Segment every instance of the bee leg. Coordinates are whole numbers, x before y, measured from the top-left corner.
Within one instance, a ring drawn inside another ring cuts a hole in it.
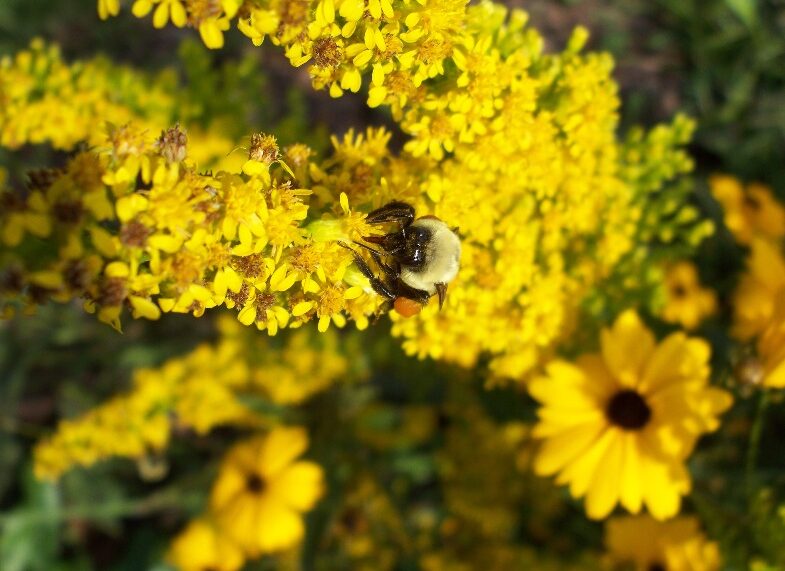
[[[371,224],[390,222],[398,222],[404,227],[408,226],[414,221],[414,208],[409,204],[399,201],[393,201],[369,213],[366,218],[366,221]]]
[[[389,277],[393,277],[397,278],[400,274],[400,270],[397,270],[385,263],[382,259],[380,252],[364,244],[358,242],[357,245],[358,245],[364,248],[369,252],[371,256],[374,261],[383,272]]]
[[[431,297],[430,293],[426,291],[413,288],[398,280],[397,287],[399,297],[404,297],[415,301],[424,306],[427,305]]]
[[[363,258],[352,248],[345,244],[338,242],[339,245],[351,251],[354,259],[354,262],[358,269],[369,281],[371,286],[375,292],[388,300],[393,300],[397,297],[392,288],[383,282],[382,280],[375,276],[370,268]]]
[[[388,313],[393,309],[394,303],[394,299],[388,299],[375,311],[372,323],[376,324],[382,316]]]

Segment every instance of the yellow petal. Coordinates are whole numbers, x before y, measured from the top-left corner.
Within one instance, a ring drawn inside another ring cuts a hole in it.
[[[257,462],[257,469],[267,477],[271,478],[292,462],[305,451],[308,445],[308,437],[306,431],[299,427],[280,427],[271,431],[266,438],[261,448]]]
[[[301,461],[284,468],[270,483],[270,494],[279,498],[290,507],[299,511],[309,510],[322,495],[323,491],[323,471],[320,466],[311,462]]]
[[[647,329],[634,311],[628,310],[619,316],[611,328],[603,330],[601,336],[602,353],[609,370],[620,383],[628,387],[636,387],[643,372],[643,368],[655,347],[655,339],[652,333]]]

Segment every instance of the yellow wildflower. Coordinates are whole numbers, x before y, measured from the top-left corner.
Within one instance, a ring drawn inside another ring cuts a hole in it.
[[[748,340],[762,332],[770,322],[777,302],[785,291],[785,263],[779,245],[757,238],[752,241],[747,262],[747,270],[742,276],[733,297],[734,319],[732,333],[742,340]]]
[[[687,329],[693,329],[706,317],[715,313],[717,304],[716,295],[712,290],[701,287],[696,267],[690,262],[683,261],[675,264],[667,270],[665,281],[665,306],[662,310],[662,318],[666,321],[680,324]]]
[[[198,433],[205,433],[217,425],[230,423],[245,424],[251,423],[252,415],[239,401],[232,388],[247,384],[249,377],[248,365],[239,359],[240,345],[229,342],[216,347],[202,346],[186,357],[171,360],[159,369],[141,369],[134,373],[133,388],[128,394],[118,396],[76,419],[62,421],[54,435],[38,443],[35,453],[35,473],[40,478],[56,478],[74,465],[88,466],[100,460],[113,456],[139,458],[151,452],[160,452],[168,444],[174,419],[180,425],[194,428]]]
[[[757,356],[748,356],[742,363],[745,375],[744,382],[754,385],[761,385],[776,388],[785,388],[785,300],[781,296],[776,302],[767,326],[759,335],[755,347],[757,352]]]
[[[167,558],[171,564],[181,571],[237,571],[243,566],[245,559],[242,550],[220,532],[213,523],[205,519],[201,518],[191,522],[172,542]]]
[[[235,446],[225,457],[211,494],[210,509],[218,525],[252,557],[292,547],[302,539],[304,532],[302,513],[311,509],[323,492],[323,471],[318,465],[307,461],[295,461],[308,447],[308,437],[303,428],[274,428],[268,435],[256,437]]]
[[[531,395],[542,404],[534,435],[545,440],[535,463],[535,471],[542,475],[558,474],[557,483],[569,485],[573,497],[586,496],[586,511],[590,518],[600,519],[609,514],[617,503],[636,514],[645,505],[654,517],[661,520],[675,515],[679,511],[680,497],[690,491],[690,477],[684,464],[701,434],[715,430],[720,425],[717,416],[730,406],[732,399],[728,392],[708,386],[710,348],[704,341],[675,332],[657,345],[652,334],[633,311],[627,311],[618,318],[612,327],[601,332],[602,354],[583,355],[573,364],[555,360],[547,366],[547,375],[532,382],[529,387]]]
[[[774,197],[770,189],[764,185],[752,183],[744,187],[740,181],[727,175],[714,175],[709,181],[711,192],[723,207],[725,224],[739,243],[749,244],[755,236],[771,239],[777,239],[785,237],[785,208]]]
[[[605,530],[605,541],[611,560],[620,564],[633,564],[636,571],[660,570],[665,571],[718,571],[722,565],[718,543],[709,541],[700,530],[699,522],[693,517],[682,517],[664,522],[659,522],[647,516],[629,516],[610,519],[607,523]]]

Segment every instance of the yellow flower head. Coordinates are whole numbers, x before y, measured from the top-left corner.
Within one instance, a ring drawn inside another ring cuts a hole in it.
[[[698,521],[691,517],[678,518],[665,522],[659,522],[647,516],[630,516],[612,519],[606,524],[605,541],[611,559],[618,563],[633,563],[637,571],[659,570],[664,571],[715,571],[720,568],[721,559],[717,543],[709,541],[700,530]]]
[[[257,437],[236,446],[227,454],[211,494],[210,507],[218,526],[231,537],[252,557],[292,547],[302,539],[304,532],[302,513],[312,508],[323,492],[323,471],[317,464],[306,461],[295,461],[308,447],[307,433],[301,428],[277,428],[265,436]]]
[[[748,340],[762,332],[770,323],[777,301],[785,291],[785,261],[777,244],[758,238],[751,242],[751,249],[747,262],[747,270],[741,279],[733,297],[734,315],[733,334],[740,339]]]
[[[635,514],[645,505],[656,519],[665,519],[678,513],[681,496],[689,492],[690,479],[684,463],[701,434],[715,430],[719,425],[717,416],[731,405],[732,399],[727,392],[708,386],[710,347],[703,340],[687,337],[681,332],[670,335],[659,344],[634,311],[622,313],[610,329],[603,330],[601,338],[601,354],[583,355],[573,364],[562,361],[551,362],[547,368],[547,375],[534,380],[529,387],[531,395],[542,403],[534,435],[545,440],[535,463],[535,471],[542,475],[557,474],[558,484],[569,484],[573,497],[585,497],[588,517],[603,518],[619,503]]]
[[[716,295],[712,290],[701,287],[695,265],[689,262],[683,261],[675,264],[668,270],[665,278],[666,304],[662,312],[662,318],[666,321],[680,324],[687,329],[693,329],[700,323],[702,319],[714,313],[716,309]]]
[[[768,325],[759,336],[756,344],[757,356],[747,356],[737,367],[737,376],[741,375],[741,381],[753,385],[761,384],[768,387],[781,388],[785,387],[785,299],[780,298],[776,303]]]
[[[242,567],[245,559],[241,549],[218,531],[213,524],[204,519],[198,519],[191,522],[183,532],[173,541],[168,556],[169,561],[181,571],[204,571],[209,569],[215,571],[236,571]]]
[[[740,181],[732,177],[723,175],[718,175],[711,178],[710,185],[712,193],[723,207],[725,224],[739,242],[747,244],[756,236],[771,238],[782,238],[785,234],[785,208],[774,198],[770,189],[763,185],[753,183],[743,187]]]

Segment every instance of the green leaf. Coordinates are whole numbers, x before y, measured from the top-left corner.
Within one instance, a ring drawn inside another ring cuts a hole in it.
[[[48,571],[54,568],[59,550],[59,524],[56,515],[60,509],[60,498],[55,485],[38,481],[33,477],[32,472],[28,470],[25,475],[24,485],[25,489],[25,499],[21,507],[2,517],[2,535],[0,539],[0,568],[4,571]],[[42,514],[50,515],[54,517],[42,517]]]
[[[756,0],[725,0],[725,2],[728,7],[742,22],[750,28],[756,27],[758,20],[757,4]]]

